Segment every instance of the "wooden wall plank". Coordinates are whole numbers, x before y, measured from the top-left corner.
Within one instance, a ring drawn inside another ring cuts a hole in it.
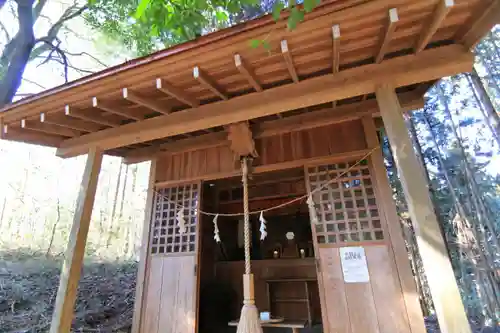
[[[147,294],[145,300],[145,309],[143,313],[141,332],[154,333],[158,333],[159,315],[161,299],[163,279],[162,280],[163,266],[163,257],[150,257],[148,268]]]
[[[374,301],[371,283],[345,283],[345,290],[351,327],[350,333],[379,333],[378,319]]]
[[[139,333],[141,325],[142,311],[144,307],[144,302],[146,279],[147,266],[149,249],[150,230],[153,208],[154,210],[153,204],[155,187],[154,187],[156,179],[156,159],[151,161],[150,167],[147,196],[146,200],[144,221],[143,226],[143,233],[141,242],[140,257],[138,268],[135,295],[134,312],[131,333]]]
[[[323,290],[319,292],[324,294],[324,304],[322,305],[323,317],[323,321],[327,323],[327,327],[324,327],[324,333],[358,333],[351,329],[351,320],[346,295],[346,288],[343,279],[339,250],[338,248],[319,248],[320,272],[322,279]],[[372,332],[368,331],[363,332],[359,331],[361,333]]]
[[[402,302],[401,291],[397,274],[394,270],[391,264],[392,259],[385,244],[378,246],[369,246],[365,247],[366,254],[370,277],[370,283],[372,288],[378,320],[380,333],[392,333],[396,332],[401,333],[410,332],[406,313],[404,303]]]
[[[50,331],[52,333],[63,333],[70,332],[74,311],[74,305],[76,298],[78,283],[80,278],[88,233],[98,180],[103,154],[101,150],[93,148],[89,150],[86,164],[82,179],[73,221],[61,274],[53,316]]]

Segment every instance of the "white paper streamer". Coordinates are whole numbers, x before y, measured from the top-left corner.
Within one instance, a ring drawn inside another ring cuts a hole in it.
[[[182,234],[186,233],[186,223],[184,213],[184,207],[181,207],[177,214],[177,218],[179,230],[179,233]]]
[[[213,221],[214,227],[214,240],[218,243],[222,242],[221,241],[219,233],[219,229],[218,227],[217,220],[219,215],[218,214],[214,217]]]
[[[259,220],[261,224],[260,223],[260,228],[259,230],[261,234],[260,240],[264,240],[267,236],[266,225],[266,221],[263,216],[263,212],[261,212],[260,215]]]
[[[312,224],[316,224],[320,222],[319,221],[317,217],[316,212],[314,205],[313,198],[312,200],[312,195],[309,195],[307,201],[306,200],[308,207],[310,216]]]

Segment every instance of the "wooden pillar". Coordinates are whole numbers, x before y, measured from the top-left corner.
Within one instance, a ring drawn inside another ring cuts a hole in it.
[[[149,246],[151,223],[153,211],[155,189],[156,173],[156,166],[157,162],[155,158],[151,162],[149,176],[148,189],[146,203],[144,220],[142,234],[141,246],[136,285],[134,309],[131,333],[139,333],[141,325],[142,311],[145,292],[144,287],[146,279],[147,266]]]
[[[444,333],[471,333],[470,328],[451,264],[433,207],[429,193],[426,180],[423,174],[413,148],[404,120],[400,104],[393,87],[386,84],[377,89],[376,96],[397,167],[413,224],[418,246],[441,330]]]
[[[103,155],[101,150],[92,147],[89,151],[75,210],[74,218],[63,265],[61,272],[59,287],[53,314],[50,333],[65,333],[70,332],[71,327],[78,284],[80,277],[88,232],[100,169]]]
[[[425,333],[426,331],[422,310],[420,304],[415,282],[412,272],[397,210],[395,203],[392,197],[392,191],[387,174],[381,149],[377,149],[372,153],[371,158],[374,176],[374,180],[380,201],[381,210],[387,222],[387,226],[396,269],[399,279],[403,301],[408,317],[409,326],[412,333]],[[365,134],[365,138],[368,148],[380,147],[380,144],[373,116],[369,115],[362,118],[362,122]]]

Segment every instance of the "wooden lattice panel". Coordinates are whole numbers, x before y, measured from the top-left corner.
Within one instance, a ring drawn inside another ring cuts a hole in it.
[[[188,184],[178,187],[158,189],[155,195],[154,212],[151,228],[151,232],[150,253],[154,255],[185,253],[192,253],[196,252],[199,196],[199,184]],[[182,206],[184,209],[184,217],[186,228],[186,232],[182,234],[180,233],[177,219],[177,215]]]
[[[371,176],[367,161],[365,160],[355,166],[355,162],[342,163],[309,167],[308,172],[309,185],[311,192],[321,188],[313,194],[314,208],[318,218],[318,223],[313,226],[318,244],[337,244],[368,241],[375,242],[384,240],[384,235],[378,210]],[[332,182],[322,188],[320,187],[331,181]]]

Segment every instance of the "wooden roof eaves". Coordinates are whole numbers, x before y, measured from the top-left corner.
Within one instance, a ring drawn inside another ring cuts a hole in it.
[[[96,96],[103,86],[113,86],[120,83],[131,86],[132,80],[139,81],[149,73],[154,72],[155,66],[165,67],[169,66],[193,68],[192,64],[187,65],[183,62],[192,62],[194,51],[198,63],[203,58],[208,61],[219,58],[225,48],[232,57],[236,42],[246,41],[269,32],[270,29],[285,29],[286,21],[275,22],[270,15],[260,18],[201,37],[193,41],[181,44],[173,47],[108,69],[22,100],[6,107],[0,111],[0,116],[8,122],[31,116],[55,108],[48,105],[63,100],[67,104],[81,102],[84,98],[90,98]],[[372,12],[386,8],[389,4],[393,6],[404,6],[409,9],[420,8],[424,4],[435,3],[436,0],[348,0],[338,1],[333,0],[325,3],[311,13],[307,14],[305,21],[300,24],[300,29],[314,29],[315,20],[324,16],[330,22],[342,22],[359,19]]]
[[[342,71],[335,75],[326,75],[306,80],[290,85],[281,86],[215,103],[207,104],[194,108],[126,125],[120,127],[89,134],[82,137],[66,140],[58,151],[58,156],[69,157],[84,153],[89,146],[98,145],[104,149],[108,149],[194,131],[278,113],[364,94],[372,93],[381,82],[390,82],[397,87],[423,82],[470,70],[473,62],[473,55],[465,50],[462,45],[451,45],[423,51],[416,55],[411,55],[390,59],[380,64],[367,65]]]

